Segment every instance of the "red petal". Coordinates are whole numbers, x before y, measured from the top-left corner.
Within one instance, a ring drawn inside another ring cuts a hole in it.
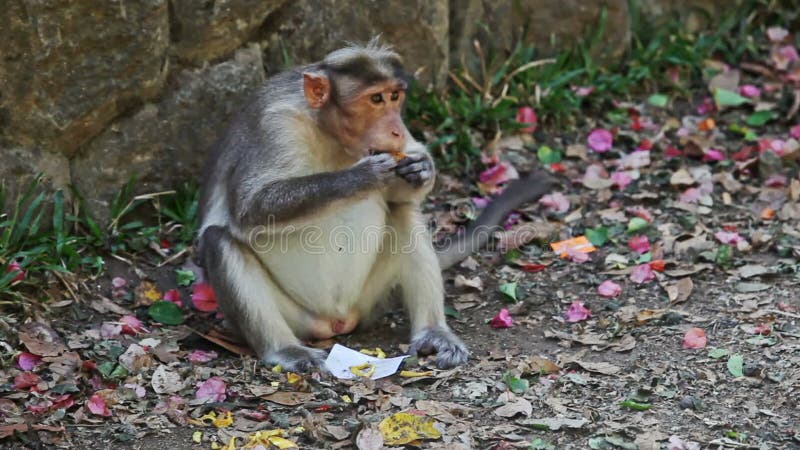
[[[218,307],[218,303],[214,292],[210,284],[204,282],[202,283],[195,283],[193,286],[193,290],[191,298],[194,307],[198,310],[204,312],[214,312]]]

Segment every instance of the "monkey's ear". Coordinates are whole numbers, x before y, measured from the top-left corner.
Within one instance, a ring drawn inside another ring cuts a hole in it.
[[[303,87],[306,100],[310,107],[315,108],[321,108],[329,100],[330,94],[330,82],[327,76],[319,73],[309,72],[303,72]]]

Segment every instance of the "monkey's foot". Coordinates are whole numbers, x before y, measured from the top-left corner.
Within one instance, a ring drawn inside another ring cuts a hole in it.
[[[263,359],[264,364],[276,365],[280,365],[283,369],[294,372],[308,372],[315,369],[324,369],[324,361],[327,355],[325,351],[311,348],[299,345],[291,345],[269,353]]]
[[[452,332],[444,328],[435,326],[426,328],[417,333],[413,336],[409,350],[410,355],[418,354],[425,355],[436,354],[436,364],[438,368],[443,369],[451,368],[465,363],[469,357],[469,352],[465,344]]]

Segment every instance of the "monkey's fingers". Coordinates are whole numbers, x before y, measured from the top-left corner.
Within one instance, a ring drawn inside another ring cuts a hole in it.
[[[396,170],[399,175],[403,175],[420,172],[431,169],[431,164],[426,161],[422,161],[400,166],[399,164]]]

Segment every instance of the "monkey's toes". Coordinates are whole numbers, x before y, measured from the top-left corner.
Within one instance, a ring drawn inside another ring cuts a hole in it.
[[[324,370],[324,361],[327,355],[325,351],[311,348],[299,345],[291,345],[267,354],[263,359],[265,364],[280,365],[283,369],[294,372],[309,372],[318,369]]]
[[[451,368],[466,363],[469,355],[469,352],[465,344],[453,333],[445,328],[437,327],[430,327],[418,333],[413,337],[408,353],[424,355],[436,354],[436,364],[438,368],[443,369]]]

